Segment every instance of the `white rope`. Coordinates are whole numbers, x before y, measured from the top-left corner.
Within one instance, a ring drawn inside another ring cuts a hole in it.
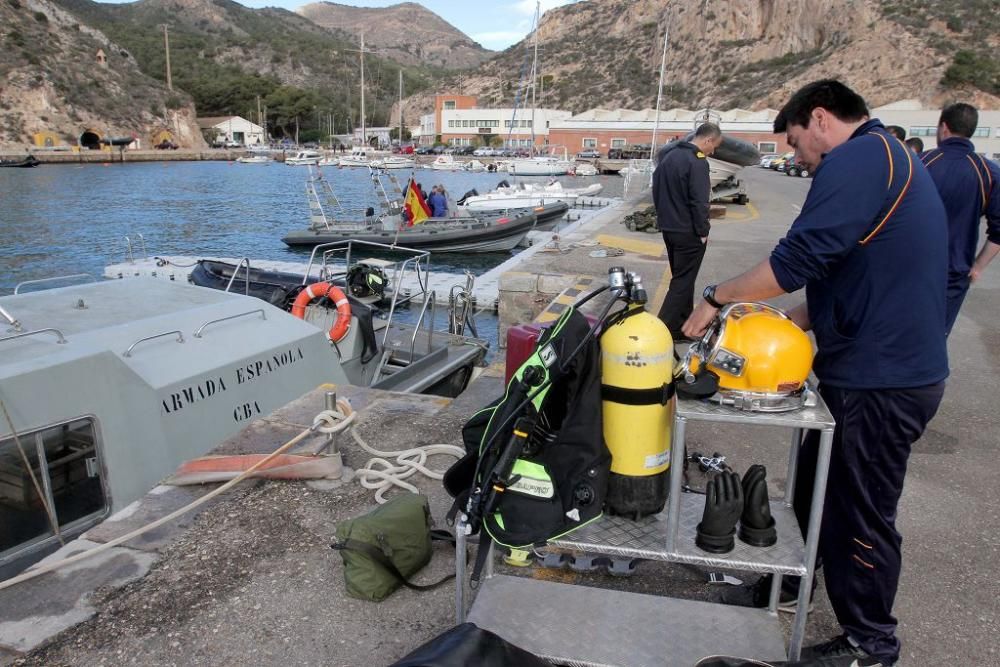
[[[445,471],[432,470],[425,465],[429,456],[440,454],[453,456],[457,459],[463,457],[466,453],[463,447],[447,444],[433,444],[396,451],[384,451],[373,448],[363,440],[356,430],[352,430],[351,434],[360,447],[374,457],[367,462],[363,468],[355,471],[363,488],[376,490],[375,499],[378,504],[388,502],[384,494],[395,486],[413,493],[419,493],[419,488],[404,480],[419,472],[429,478],[438,480],[442,479]],[[391,462],[388,457],[395,457]]]
[[[348,401],[338,398],[336,411],[325,410],[316,417],[312,427],[303,431],[283,444],[274,451],[236,477],[187,505],[142,527],[93,548],[58,561],[54,561],[24,572],[12,578],[0,582],[0,590],[7,588],[49,572],[57,570],[108,550],[173,520],[224,492],[250,476],[257,470],[319,429],[326,433],[335,433],[348,428],[355,418],[355,414]],[[319,423],[335,424],[331,426],[318,427]]]

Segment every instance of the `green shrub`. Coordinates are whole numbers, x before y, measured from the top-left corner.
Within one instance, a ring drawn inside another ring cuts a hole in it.
[[[33,14],[34,19],[41,23],[47,23],[48,19],[47,15],[43,12],[39,11],[35,11]]]

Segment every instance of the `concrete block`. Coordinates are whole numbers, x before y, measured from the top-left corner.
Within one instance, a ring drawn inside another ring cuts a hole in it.
[[[499,284],[499,289],[501,293],[506,292],[534,292],[537,287],[538,277],[535,273],[510,271],[501,274]]]
[[[542,274],[538,276],[538,292],[545,294],[558,294],[576,284],[578,277],[577,275],[558,274]]]

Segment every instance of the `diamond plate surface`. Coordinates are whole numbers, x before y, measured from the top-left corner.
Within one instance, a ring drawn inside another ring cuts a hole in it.
[[[483,581],[468,620],[539,656],[556,662],[580,666],[665,667],[690,667],[703,657],[716,654],[739,655],[765,660],[785,660],[785,652],[780,625],[776,617],[761,610],[593,588],[508,576],[496,576]]]
[[[605,515],[602,519],[550,543],[555,546],[595,553],[696,564],[758,572],[770,572],[800,576],[806,574],[804,545],[793,511],[780,501],[771,501],[771,509],[778,532],[778,543],[771,547],[762,548],[746,545],[737,538],[735,549],[727,554],[710,554],[699,549],[694,542],[697,526],[700,522],[704,507],[704,495],[685,493],[681,495],[680,527],[678,531],[675,551],[666,550],[667,523],[666,512],[634,521],[621,517]]]
[[[692,420],[737,423],[741,424],[811,429],[834,428],[835,421],[817,391],[817,405],[813,407],[806,407],[783,413],[750,412],[697,399],[677,399],[676,416]]]

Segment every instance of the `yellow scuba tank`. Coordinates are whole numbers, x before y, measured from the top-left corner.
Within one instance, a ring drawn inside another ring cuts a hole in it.
[[[662,321],[645,311],[641,304],[632,303],[625,318],[608,325],[601,335],[603,432],[612,460],[606,504],[609,513],[637,518],[662,511],[667,498],[671,435],[674,412],[674,353],[672,336]]]

